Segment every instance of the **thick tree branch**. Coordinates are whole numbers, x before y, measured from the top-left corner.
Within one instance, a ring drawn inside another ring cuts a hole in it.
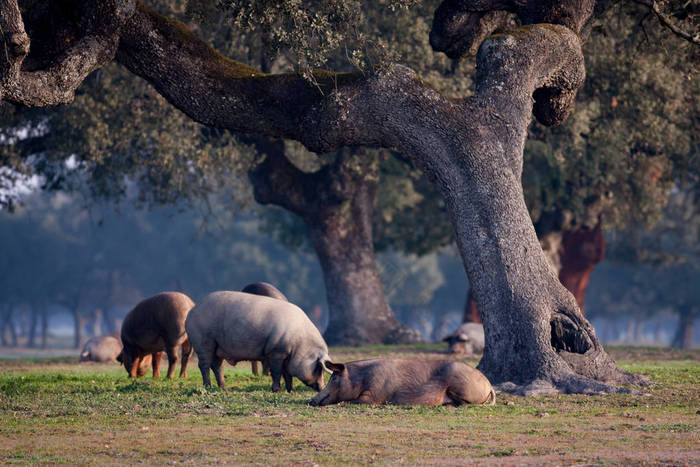
[[[476,102],[448,100],[429,87],[412,71],[398,66],[389,71],[354,75],[317,72],[316,77],[321,89],[296,74],[268,75],[222,56],[189,32],[182,24],[166,19],[140,5],[133,17],[124,28],[117,59],[135,73],[145,78],[172,103],[193,118],[205,124],[246,133],[299,140],[310,150],[321,153],[333,151],[345,146],[357,145],[390,147],[405,146],[406,140],[414,140],[424,127],[436,128],[444,118],[451,119],[471,112]],[[528,26],[512,36],[496,38],[494,44],[508,44],[494,54],[488,53],[479,58],[480,69],[502,82],[517,81],[517,100],[513,105],[529,117],[531,110],[531,95],[540,85],[549,84],[555,88],[560,84],[556,76],[567,75],[567,68],[574,67],[578,75],[582,62],[578,39],[565,28],[554,26]],[[501,67],[515,62],[525,67],[505,70]],[[567,83],[567,92],[572,92],[579,83]],[[512,96],[507,85],[501,97]]]
[[[256,148],[267,156],[248,172],[253,187],[256,201],[262,204],[274,204],[296,213],[310,223],[315,223],[318,217],[323,217],[322,211],[334,210],[338,205],[351,199],[369,181],[376,183],[378,167],[370,161],[358,160],[353,151],[347,147],[341,150],[335,160],[314,172],[307,173],[297,168],[284,154],[284,145],[282,140],[267,140],[256,138]]]
[[[0,39],[3,45],[0,51],[0,83],[4,82],[15,77],[19,71],[23,60],[29,52],[29,38],[24,29],[24,25],[18,5],[16,0],[0,0]]]
[[[9,22],[10,34],[5,36],[5,50],[14,50],[4,56],[8,57],[5,67],[8,71],[0,82],[0,96],[7,101],[28,106],[42,106],[62,104],[71,102],[76,89],[91,72],[112,60],[117,49],[121,28],[127,19],[131,17],[135,4],[134,0],[87,1],[83,3],[81,13],[85,20],[81,27],[83,36],[55,57],[47,68],[28,72],[19,68],[29,47],[29,40],[23,30],[21,16],[18,21],[12,13],[13,9],[10,0],[3,0],[1,15],[4,22]]]
[[[509,24],[509,13],[515,14],[523,25],[543,23],[562,25],[568,27],[578,35],[593,12],[595,2],[591,0],[580,0],[565,2],[550,0],[481,0],[477,1],[459,0],[444,0],[435,12],[430,38],[431,45],[435,50],[443,52],[451,58],[456,59],[465,54],[475,55],[484,39],[494,32],[506,28]]]
[[[683,30],[676,25],[674,23],[671,18],[664,14],[655,0],[633,0],[635,3],[646,6],[658,19],[661,23],[675,34],[683,39],[696,45],[700,45],[700,33],[691,34]]]
[[[264,144],[265,159],[247,172],[254,190],[254,197],[259,204],[272,204],[282,207],[303,217],[308,216],[310,207],[306,198],[305,188],[307,175],[288,160],[284,153],[284,143],[280,139]]]

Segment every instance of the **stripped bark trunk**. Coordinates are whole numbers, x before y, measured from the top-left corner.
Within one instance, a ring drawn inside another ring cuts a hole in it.
[[[482,321],[478,309],[475,297],[474,296],[473,287],[470,285],[465,306],[463,318],[462,322],[466,322],[481,323]]]

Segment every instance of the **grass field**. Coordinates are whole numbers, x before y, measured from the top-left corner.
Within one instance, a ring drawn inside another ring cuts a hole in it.
[[[187,379],[155,380],[149,376],[135,382],[127,379],[124,371],[115,365],[77,364],[77,357],[35,360],[0,360],[0,463],[41,464],[255,464],[430,464],[447,465],[470,464],[700,464],[700,351],[671,351],[667,349],[610,349],[623,368],[648,375],[656,383],[645,396],[587,396],[565,395],[528,398],[499,394],[495,407],[412,407],[340,405],[314,409],[306,404],[315,393],[296,381],[297,393],[270,393],[270,378],[251,376],[248,364],[225,368],[230,390],[203,390],[196,360]],[[408,357],[442,357],[443,344],[402,347],[331,348],[331,355],[339,361],[385,355]]]

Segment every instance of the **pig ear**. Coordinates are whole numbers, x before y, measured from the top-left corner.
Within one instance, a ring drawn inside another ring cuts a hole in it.
[[[451,335],[449,335],[445,337],[441,340],[444,342],[448,342],[454,337]]]
[[[123,349],[116,358],[118,362],[123,363]]]
[[[345,369],[345,365],[340,363],[334,363],[330,361],[326,361],[325,363],[324,361],[324,366],[329,370],[334,373],[342,373]]]

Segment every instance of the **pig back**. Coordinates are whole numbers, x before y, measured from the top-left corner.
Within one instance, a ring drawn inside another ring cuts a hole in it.
[[[136,345],[147,350],[162,350],[167,340],[173,345],[180,345],[186,338],[184,327],[186,316],[194,305],[193,301],[185,294],[178,292],[163,292],[145,299],[139,303],[126,315],[122,325],[121,338],[124,345]]]
[[[220,291],[209,294],[192,309],[186,321],[186,331],[196,351],[199,346],[215,346],[218,356],[232,361],[249,360],[258,360],[269,354],[277,352],[289,354],[297,352],[310,352],[316,350],[327,353],[327,347],[319,331],[302,310],[295,305],[281,300],[240,292]]]

